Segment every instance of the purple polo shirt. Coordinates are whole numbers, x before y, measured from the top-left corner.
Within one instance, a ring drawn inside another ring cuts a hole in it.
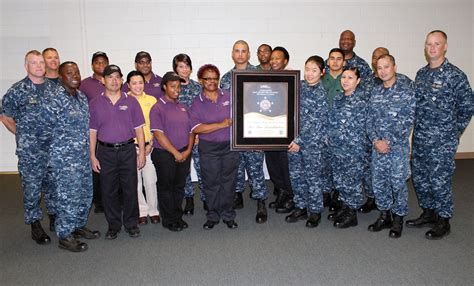
[[[161,77],[157,75],[152,72],[152,76],[150,80],[151,81],[146,82],[146,80],[144,86],[144,91],[146,94],[154,96],[156,99],[160,99],[164,94],[162,90],[161,89],[161,83],[162,77]],[[127,92],[129,91],[128,86],[129,85],[125,82],[122,87],[122,91]]]
[[[116,143],[123,142],[136,137],[135,129],[143,126],[145,122],[142,110],[137,100],[132,96],[128,96],[123,92],[120,99],[113,105],[109,98],[103,94],[89,102],[90,122],[90,129],[97,131],[97,139],[103,142],[110,143]]]
[[[230,118],[231,114],[231,107],[230,92],[218,89],[218,95],[217,102],[214,103],[205,97],[203,93],[202,93],[194,99],[190,110],[191,125],[193,130],[200,124],[208,124],[222,122],[226,118]],[[207,134],[199,134],[199,138],[207,141],[216,142],[221,142],[230,141],[230,127],[226,127]]]
[[[178,150],[188,145],[189,139],[189,134],[191,133],[190,126],[190,121],[187,107],[181,103],[168,101],[163,95],[152,108],[150,112],[150,127],[151,131],[158,131],[164,133],[173,146]],[[159,144],[156,138],[154,138],[153,146],[163,149]]]
[[[103,85],[101,81],[98,80],[92,76],[91,76],[87,78],[83,80],[82,80],[79,88],[86,96],[89,102],[93,99],[100,96],[105,90],[105,86]]]

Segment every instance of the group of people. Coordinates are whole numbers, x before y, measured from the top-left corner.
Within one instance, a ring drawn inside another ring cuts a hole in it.
[[[397,72],[396,60],[386,48],[380,47],[373,51],[372,68],[353,51],[356,43],[354,32],[348,30],[341,33],[338,47],[331,50],[326,61],[315,55],[308,58],[304,66],[304,78],[300,84],[300,131],[285,151],[230,151],[232,71],[239,70],[281,71],[287,69],[290,57],[285,47],[262,44],[257,48],[258,66],[250,65],[250,46],[243,40],[235,41],[231,53],[235,66],[221,77],[219,69],[211,64],[202,65],[197,72],[198,82],[191,79],[192,61],[187,54],[177,54],[172,61],[173,70],[160,77],[152,72],[152,57],[143,50],[135,56],[135,69],[128,74],[124,83],[121,68],[110,63],[105,52],[95,52],[92,57],[93,75],[82,80],[77,64],[69,61],[60,64],[58,52],[52,48],[28,52],[25,57],[26,77],[11,87],[2,99],[2,123],[16,136],[18,164],[24,195],[25,223],[31,225],[32,238],[39,244],[50,244],[50,238],[42,228],[40,200],[43,193],[50,220],[50,228],[59,236],[59,247],[76,252],[88,250],[87,244],[78,240],[99,238],[101,234],[85,227],[92,204],[96,213],[104,212],[108,225],[105,239],[115,239],[123,227],[132,238],[140,235],[139,225],[160,223],[170,231],[180,231],[188,227],[182,216],[194,214],[194,188],[190,176],[191,158],[197,173],[200,197],[207,212],[203,229],[211,229],[222,220],[229,229],[237,228],[235,210],[243,207],[243,194],[247,174],[252,199],[257,201],[256,223],[266,223],[268,215],[266,203],[269,193],[265,180],[263,166],[265,160],[276,200],[267,205],[278,213],[287,213],[285,220],[290,224],[304,219],[308,228],[318,227],[324,207],[329,207],[329,218],[338,229],[357,225],[357,212],[380,211],[380,216],[368,229],[376,232],[388,228],[390,238],[401,237],[404,217],[408,214],[408,192],[406,181],[411,175],[422,213],[418,218],[406,221],[406,227],[432,227],[425,235],[427,239],[440,239],[449,233],[453,207],[451,182],[454,171],[454,158],[460,138],[474,112],[473,94],[466,75],[446,59],[447,35],[438,29],[427,34],[424,51],[429,64],[418,71],[414,81]],[[413,129],[411,158],[409,140]]]

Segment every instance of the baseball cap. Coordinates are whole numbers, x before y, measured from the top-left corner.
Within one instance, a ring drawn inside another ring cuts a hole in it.
[[[104,77],[112,74],[116,72],[117,72],[121,75],[119,76],[123,76],[121,71],[119,67],[116,65],[111,64],[111,65],[106,66],[103,72],[103,75]]]
[[[93,63],[95,59],[99,57],[103,57],[109,61],[108,57],[105,52],[98,51],[94,53],[92,57],[92,63]]]
[[[169,81],[175,81],[179,80],[180,82],[184,82],[186,81],[179,76],[179,75],[172,71],[168,71],[163,77],[161,81],[161,90],[164,91],[164,87],[163,86]]]
[[[138,63],[141,59],[146,58],[150,61],[152,61],[151,57],[149,53],[144,51],[141,51],[137,53],[135,58],[135,62]]]

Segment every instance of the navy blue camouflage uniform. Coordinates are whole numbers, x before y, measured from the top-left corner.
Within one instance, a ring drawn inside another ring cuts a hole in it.
[[[327,93],[320,82],[313,86],[309,86],[305,81],[301,81],[300,102],[300,134],[292,141],[300,146],[300,152],[288,152],[290,177],[294,195],[293,200],[297,209],[306,209],[311,213],[321,213],[323,210],[323,192],[325,181],[322,176],[323,172],[322,156],[326,146],[327,136],[328,112]]]
[[[266,186],[263,168],[264,156],[264,152],[260,151],[241,151],[239,154],[239,163],[236,186],[235,192],[244,192],[245,188],[245,172],[247,172],[249,182],[252,192],[252,198],[258,200],[265,200],[268,196],[268,190]],[[231,92],[231,85],[232,69],[222,76],[220,87],[223,90],[227,90]],[[256,67],[250,64],[247,64],[246,70],[256,70]]]
[[[409,137],[413,124],[415,108],[415,98],[413,86],[397,79],[391,87],[387,88],[382,85],[377,86],[372,90],[368,113],[367,124],[367,131],[370,141],[383,140],[387,141],[390,148],[389,152],[385,154],[378,153],[373,146],[371,159],[372,181],[376,204],[379,210],[383,211],[390,210],[395,214],[399,216],[406,216],[408,213],[408,190],[406,185],[406,181],[409,176],[409,160],[410,152]]]
[[[188,84],[185,85],[181,84],[181,94],[179,97],[179,101],[189,107],[191,106],[193,101],[195,97],[200,95],[202,91],[202,88],[200,84],[194,80],[190,79]],[[191,155],[192,156],[193,164],[198,180],[200,191],[200,197],[202,201],[205,201],[201,176],[200,167],[199,155],[198,150],[198,144],[194,144]],[[186,180],[185,188],[185,192],[184,196],[187,198],[194,198],[194,188],[191,179],[191,174],[189,174]]]
[[[365,197],[366,196],[370,198],[374,198],[374,194],[372,186],[372,174],[370,164],[371,166],[372,147],[372,143],[367,136],[367,140],[366,150],[367,154],[364,159],[365,160],[364,169],[363,185]],[[383,84],[383,81],[372,73],[367,80],[359,85],[366,91],[362,94],[367,103],[370,101],[370,97],[372,89]],[[404,74],[396,73],[397,81],[401,81],[407,84],[412,84],[412,80]]]
[[[335,97],[333,107],[330,112],[329,117],[328,145],[331,156],[330,160],[335,187],[339,192],[339,199],[348,207],[355,210],[361,207],[364,197],[362,191],[362,183],[364,175],[364,167],[367,155],[367,140],[366,131],[367,103],[364,97],[364,91],[359,88],[350,95],[346,97],[342,92]]]
[[[435,210],[438,215],[443,218],[451,218],[454,210],[452,187],[452,178],[455,168],[454,158],[462,133],[468,125],[474,113],[474,103],[473,94],[466,75],[460,69],[453,65],[446,59],[441,66],[433,69],[427,65],[418,71],[415,80],[415,86],[417,103],[413,139],[412,162],[412,177],[419,204],[422,208]]]
[[[53,132],[54,136],[50,151],[50,165],[52,172],[57,202],[57,211],[55,225],[55,229],[59,238],[63,239],[72,233],[75,229],[85,227],[92,202],[93,189],[92,188],[92,176],[89,155],[89,115],[88,102],[86,96],[81,91],[77,90],[77,96],[70,95],[62,86],[58,86],[55,92],[55,96],[53,101],[54,119],[55,120]]]
[[[18,168],[23,188],[24,220],[26,224],[30,224],[37,220],[41,220],[43,216],[40,205],[41,195],[44,192],[45,202],[49,214],[56,215],[56,201],[54,197],[54,193],[51,189],[51,179],[48,175],[49,152],[53,138],[52,127],[53,114],[51,108],[51,102],[54,96],[53,92],[57,85],[46,78],[43,84],[36,85],[27,77],[26,77],[15,84],[7,91],[2,100],[2,114],[14,119],[16,123],[16,154],[18,157]]]

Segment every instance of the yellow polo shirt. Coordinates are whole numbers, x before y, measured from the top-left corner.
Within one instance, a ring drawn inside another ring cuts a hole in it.
[[[135,97],[138,101],[141,107],[145,120],[145,124],[143,127],[144,132],[145,142],[151,142],[153,138],[153,136],[150,130],[150,111],[153,105],[157,102],[156,98],[147,94],[143,92],[141,96],[135,96]],[[137,143],[137,139],[135,137],[135,143]]]

